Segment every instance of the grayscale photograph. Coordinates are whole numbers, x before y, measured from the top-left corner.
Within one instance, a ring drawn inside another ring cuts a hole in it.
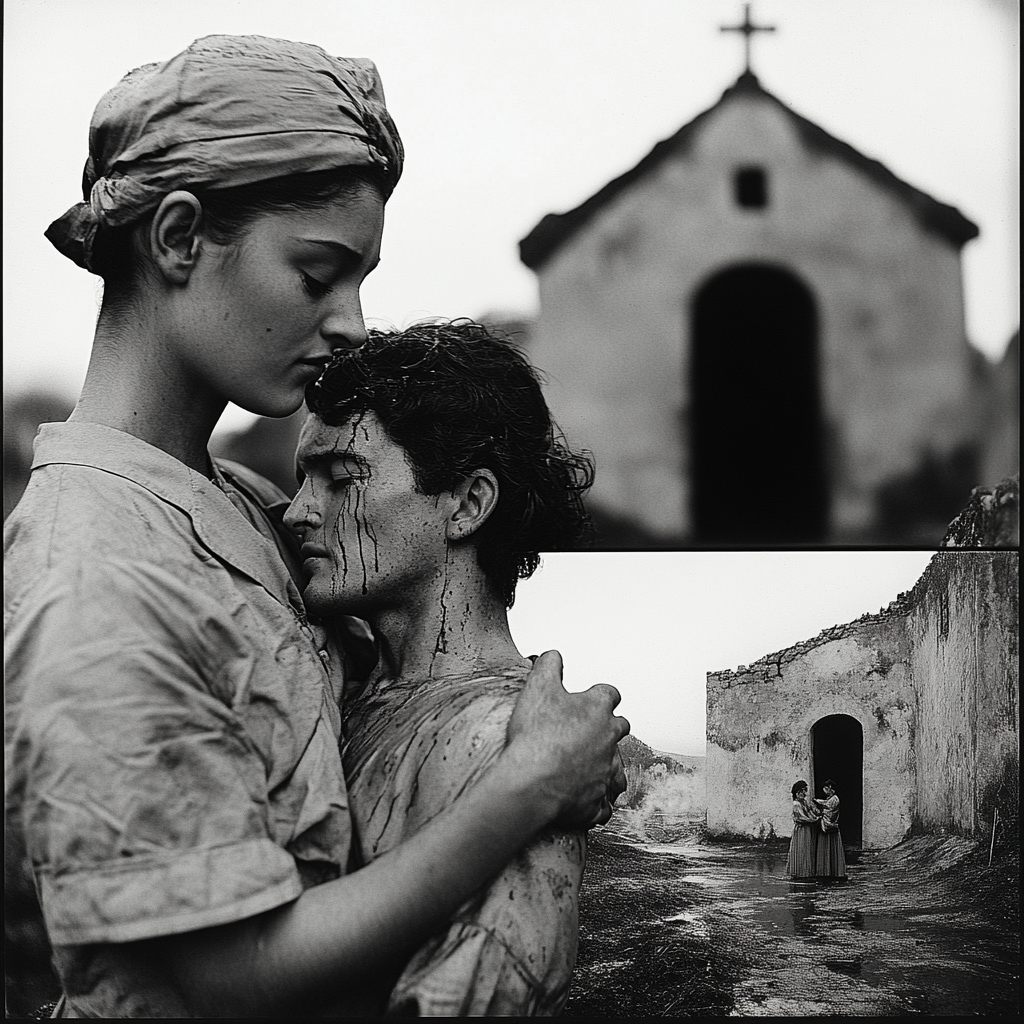
[[[1019,5],[1017,0],[207,0],[6,0],[4,7],[4,375],[5,1011],[8,1018],[530,1016],[606,1017],[1019,1015]]]

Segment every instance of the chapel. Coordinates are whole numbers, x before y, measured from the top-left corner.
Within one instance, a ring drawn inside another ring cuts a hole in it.
[[[570,211],[546,215],[520,243],[520,258],[538,276],[539,312],[529,334],[530,359],[545,374],[548,403],[571,443],[593,450],[598,470],[589,504],[606,546],[935,543],[977,483],[985,462],[991,368],[966,337],[960,251],[980,230],[956,208],[932,197],[797,112],[770,92],[749,69],[715,103],[657,145],[638,163]],[[1015,471],[1016,449],[993,471],[1005,476]]]

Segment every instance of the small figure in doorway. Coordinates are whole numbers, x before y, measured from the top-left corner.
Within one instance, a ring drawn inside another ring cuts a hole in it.
[[[821,834],[817,840],[815,867],[815,876],[836,879],[846,879],[847,875],[843,845],[839,827],[839,809],[840,803],[833,780],[825,780],[822,788],[825,794],[825,800],[815,800],[816,804],[822,808],[821,823]]]
[[[792,805],[793,827],[786,874],[792,879],[806,879],[815,875],[818,834],[818,824],[821,813],[808,798],[808,784],[803,780],[798,780],[792,787]]]

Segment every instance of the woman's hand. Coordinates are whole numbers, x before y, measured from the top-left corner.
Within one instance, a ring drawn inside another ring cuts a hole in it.
[[[614,801],[625,788],[625,774],[616,744],[630,732],[628,720],[612,713],[622,698],[614,686],[600,683],[581,693],[568,693],[562,684],[562,661],[558,651],[548,651],[536,660],[508,725],[508,745],[502,757],[511,759],[531,786],[553,822],[568,830],[584,830],[608,821]]]

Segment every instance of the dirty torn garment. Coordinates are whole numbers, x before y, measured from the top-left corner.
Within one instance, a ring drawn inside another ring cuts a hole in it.
[[[164,452],[126,433],[90,423],[61,423],[41,427],[28,489],[5,526],[6,810],[8,870],[38,893],[34,911],[50,937],[63,986],[76,1013],[99,1016],[176,1016],[186,1012],[160,979],[158,966],[121,959],[122,943],[234,922],[292,901],[309,885],[339,876],[348,862],[351,828],[338,748],[340,714],[321,639],[307,621],[269,517],[237,486],[215,471],[216,484]]]
[[[396,1015],[556,1015],[567,999],[578,939],[578,898],[585,860],[585,834],[545,830],[496,877],[462,906],[446,929],[429,940],[413,957],[390,994],[379,992],[379,1006]],[[508,721],[529,669],[516,666],[425,680],[371,683],[364,692],[346,701],[343,756],[356,834],[356,847],[366,864],[409,837],[473,785],[504,749]]]

